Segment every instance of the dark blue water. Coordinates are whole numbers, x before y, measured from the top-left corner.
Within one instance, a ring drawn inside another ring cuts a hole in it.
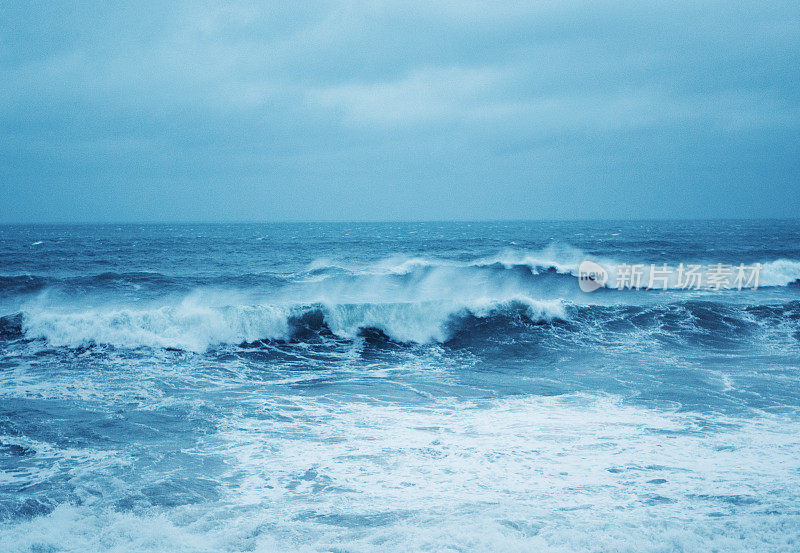
[[[22,551],[797,551],[800,537],[800,223],[789,221],[630,222],[0,226],[0,550]],[[612,268],[628,264],[762,264],[757,290],[579,290],[576,266],[586,258]]]

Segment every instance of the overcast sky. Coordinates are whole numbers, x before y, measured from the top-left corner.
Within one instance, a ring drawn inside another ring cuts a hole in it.
[[[0,2],[0,222],[103,221],[538,219],[593,218],[797,217],[800,212],[800,2],[606,1],[451,2],[447,1],[190,3],[135,1],[124,7],[116,2]]]

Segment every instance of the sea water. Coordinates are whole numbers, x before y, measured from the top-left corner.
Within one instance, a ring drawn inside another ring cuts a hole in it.
[[[190,225],[0,226],[0,550],[10,552],[337,551],[631,551],[798,551],[800,542],[800,223],[789,221],[606,222],[194,224]],[[587,258],[611,268],[627,264],[761,264],[758,289],[616,289],[610,285],[588,294],[579,289],[576,268]]]

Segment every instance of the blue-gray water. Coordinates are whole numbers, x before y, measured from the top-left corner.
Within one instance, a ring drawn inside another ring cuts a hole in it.
[[[785,221],[650,222],[0,226],[0,548],[4,551],[338,551],[797,551],[800,537],[800,223]],[[612,263],[762,263],[761,288],[741,291],[579,291],[574,267],[585,257]]]

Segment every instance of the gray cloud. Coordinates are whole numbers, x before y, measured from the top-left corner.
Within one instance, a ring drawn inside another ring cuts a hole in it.
[[[190,3],[82,4],[5,3],[0,21],[0,189],[4,197],[0,220],[257,219],[510,218],[732,216],[795,216],[800,204],[800,10],[795,3],[571,2],[503,2],[410,2]]]

